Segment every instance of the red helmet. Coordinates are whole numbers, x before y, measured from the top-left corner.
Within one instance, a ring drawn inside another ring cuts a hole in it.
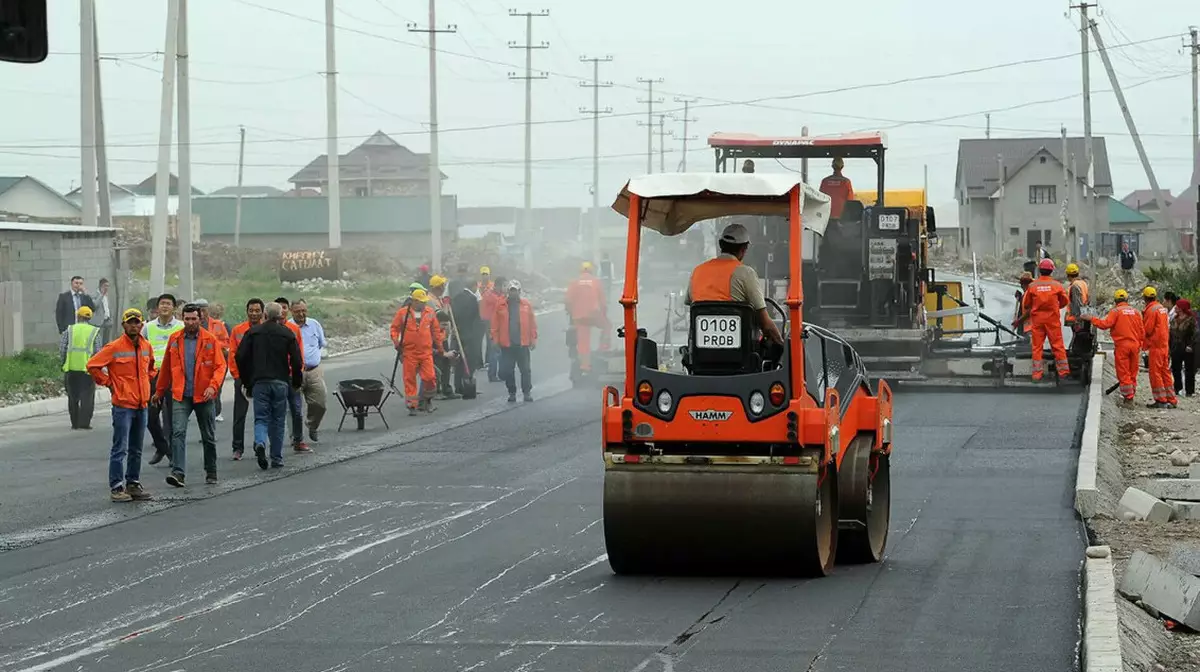
[[[1042,259],[1039,264],[1039,269],[1053,271],[1055,268],[1054,262],[1050,259]]]
[[[427,272],[430,270],[430,266],[428,264],[424,264],[419,267],[419,271],[422,272]]]

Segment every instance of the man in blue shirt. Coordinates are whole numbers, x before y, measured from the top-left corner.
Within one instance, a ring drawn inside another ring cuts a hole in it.
[[[326,411],[327,390],[323,377],[323,371],[320,367],[323,352],[327,346],[326,337],[322,326],[318,321],[307,316],[307,304],[305,300],[299,299],[291,304],[292,321],[299,327],[302,337],[304,365],[303,381],[301,390],[307,409],[305,422],[310,440],[314,442],[318,442],[318,429]]]

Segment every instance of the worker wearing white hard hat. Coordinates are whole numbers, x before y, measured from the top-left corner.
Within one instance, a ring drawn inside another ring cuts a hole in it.
[[[725,227],[718,241],[720,255],[702,263],[693,270],[684,300],[687,305],[697,302],[726,302],[746,304],[757,313],[760,328],[766,337],[778,344],[783,344],[782,335],[767,311],[761,283],[754,269],[743,262],[750,243],[749,234],[744,225],[733,223]]]

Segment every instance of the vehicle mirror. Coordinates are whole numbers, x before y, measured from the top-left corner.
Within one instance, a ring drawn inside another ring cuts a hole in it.
[[[3,0],[0,4],[0,61],[32,64],[44,61],[48,56],[47,0]]]
[[[927,206],[926,209],[926,228],[928,233],[931,234],[931,238],[936,237],[936,233],[937,229],[935,212],[933,207]]]

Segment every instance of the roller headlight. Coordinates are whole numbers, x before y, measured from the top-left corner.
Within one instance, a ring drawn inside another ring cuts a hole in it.
[[[755,415],[758,415],[762,413],[765,407],[765,400],[764,396],[761,392],[755,391],[750,396],[749,403],[751,412]]]
[[[673,399],[668,390],[662,390],[657,397],[657,406],[660,413],[667,414],[672,409]]]

